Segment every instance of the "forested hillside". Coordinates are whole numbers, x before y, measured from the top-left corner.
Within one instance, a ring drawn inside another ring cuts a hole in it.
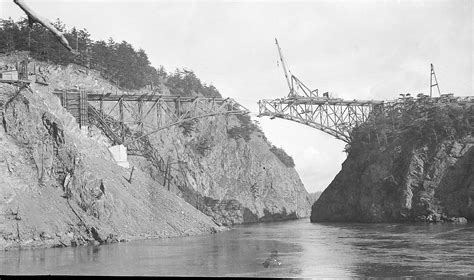
[[[160,84],[165,84],[170,90],[172,94],[182,96],[199,94],[212,97],[221,97],[215,86],[202,83],[192,70],[177,69],[172,73],[168,73],[162,65],[157,69],[152,66],[145,51],[141,49],[135,50],[131,44],[125,41],[116,42],[110,37],[107,42],[102,40],[97,41],[91,40],[91,34],[85,29],[80,29],[73,27],[69,29],[58,19],[53,24],[59,31],[63,32],[73,48],[78,51],[75,55],[64,48],[51,33],[42,26],[37,24],[30,28],[26,18],[16,22],[11,19],[0,19],[0,53],[10,53],[16,51],[29,51],[31,56],[36,59],[62,65],[76,64],[100,71],[102,76],[116,85],[125,89],[138,89],[146,86],[155,87]]]

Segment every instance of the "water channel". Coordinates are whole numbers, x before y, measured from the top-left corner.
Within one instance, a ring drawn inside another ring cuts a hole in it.
[[[308,219],[301,220],[238,226],[229,231],[217,234],[178,238],[145,240],[99,246],[26,250],[0,252],[0,274],[67,275],[83,275],[208,276],[282,277],[367,277],[371,276],[388,277],[424,277],[451,278],[455,276],[474,278],[474,225],[426,224],[354,224],[310,223]],[[273,261],[266,267],[265,262],[273,253]]]

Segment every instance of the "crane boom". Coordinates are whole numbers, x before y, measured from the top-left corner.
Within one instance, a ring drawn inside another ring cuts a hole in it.
[[[311,90],[302,82],[294,75],[291,72],[287,67],[286,63],[283,56],[281,49],[278,43],[278,41],[275,37],[275,41],[279,55],[280,61],[281,61],[285,77],[290,91],[289,92],[288,97],[301,96],[303,96],[303,94],[308,97],[318,97],[318,91],[317,89],[313,90]]]
[[[288,74],[289,70],[287,70],[285,62],[282,54],[281,49],[276,38],[275,37],[275,42],[277,46],[278,51],[280,60],[282,64],[283,69],[285,77],[287,81],[288,86],[290,90],[290,94],[291,94],[292,88],[291,84],[290,79],[288,76]],[[290,74],[291,76],[291,71]]]

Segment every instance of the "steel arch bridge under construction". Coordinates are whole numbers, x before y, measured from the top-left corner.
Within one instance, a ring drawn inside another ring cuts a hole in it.
[[[287,97],[276,99],[264,99],[258,101],[259,109],[258,117],[268,116],[272,119],[277,118],[285,119],[306,125],[315,128],[331,135],[347,143],[351,142],[351,132],[353,128],[358,126],[367,121],[371,115],[372,111],[382,109],[384,105],[384,101],[370,100],[345,100],[338,98],[332,98],[328,92],[323,93],[320,97],[318,90],[311,90],[288,69],[279,45],[277,39],[275,39],[279,57],[289,90]]]
[[[372,100],[355,100],[351,101],[340,99],[333,99],[317,97],[311,97],[293,96],[291,97],[271,100],[267,99],[259,101],[259,117],[264,116],[268,116],[272,119],[279,118],[301,123],[317,129],[329,134],[347,143],[350,143],[351,135],[350,133],[353,128],[360,125],[368,120],[372,111],[382,108],[384,102]]]
[[[299,79],[291,73],[287,66],[277,39],[275,39],[279,57],[290,93],[286,97],[277,99],[264,99],[258,101],[259,109],[258,117],[268,116],[272,119],[277,118],[285,119],[306,125],[315,128],[331,135],[347,143],[351,143],[351,133],[353,129],[370,120],[373,111],[380,112],[393,109],[397,109],[399,105],[404,106],[405,101],[414,99],[408,94],[401,94],[402,97],[397,100],[346,100],[339,98],[333,98],[327,91],[320,96],[318,90],[311,90]],[[418,94],[417,97],[421,99],[428,98],[433,101],[445,98],[453,94],[441,94],[435,72],[433,64],[431,64],[430,83],[430,95]],[[432,91],[433,87],[437,88],[439,97],[432,97]]]

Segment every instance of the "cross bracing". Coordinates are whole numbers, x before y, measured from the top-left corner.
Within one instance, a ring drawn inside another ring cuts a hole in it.
[[[382,108],[384,102],[373,100],[355,100],[351,101],[347,100],[330,98],[314,97],[290,96],[292,97],[271,100],[267,99],[259,101],[259,116],[268,116],[272,118],[279,118],[294,121],[320,130],[348,143],[350,142],[352,129],[368,120],[371,112],[375,109]]]
[[[249,111],[231,98],[219,98],[188,96],[178,96],[147,94],[135,95],[125,94],[119,95],[91,93],[74,89],[70,90],[55,90],[53,93],[61,97],[62,104],[69,110],[70,99],[80,99],[72,103],[82,104],[80,112],[70,112],[79,115],[79,119],[83,119],[85,111],[88,118],[84,123],[80,122],[81,127],[90,123],[99,127],[114,144],[123,144],[127,146],[133,144],[136,140],[166,128],[188,121],[218,115],[245,114]]]

